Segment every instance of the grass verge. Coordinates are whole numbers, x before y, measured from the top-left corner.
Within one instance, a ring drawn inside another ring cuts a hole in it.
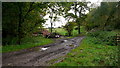
[[[94,38],[92,37],[86,37],[82,42],[80,46],[75,49],[74,49],[69,53],[66,55],[64,60],[58,63],[52,65],[57,66],[118,66],[118,47],[116,46],[112,46],[97,44],[95,44],[89,40],[94,40]]]
[[[2,51],[3,53],[8,52],[17,51],[22,49],[31,48],[37,46],[45,45],[51,43],[53,43],[53,40],[51,39],[46,38],[42,37],[39,36],[39,37],[26,38],[24,39],[22,44],[20,45],[8,45],[4,46],[1,48],[0,49],[3,49],[1,50],[0,51]]]

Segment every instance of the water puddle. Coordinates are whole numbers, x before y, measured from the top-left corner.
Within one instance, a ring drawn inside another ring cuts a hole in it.
[[[50,47],[43,47],[38,50],[40,51],[44,51],[48,49]]]
[[[41,48],[41,50],[47,50],[49,48]]]
[[[62,40],[64,41],[60,41],[63,43],[69,41],[67,40]]]
[[[38,48],[34,48],[33,51],[44,51],[48,49],[49,48],[51,47],[36,47]]]

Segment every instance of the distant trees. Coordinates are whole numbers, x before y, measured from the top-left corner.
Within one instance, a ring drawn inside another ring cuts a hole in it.
[[[74,2],[71,7],[71,8],[74,12],[74,16],[75,15],[74,17],[76,18],[76,20],[78,30],[78,34],[80,34],[80,27],[82,23],[85,19],[86,15],[85,12],[88,11],[89,11],[89,7],[86,5],[90,2]]]
[[[50,31],[53,32],[53,22],[57,21],[58,17],[59,14],[60,16],[62,12],[62,8],[59,3],[55,2],[49,2],[47,7],[46,12],[49,16],[51,25]]]
[[[63,26],[68,33],[69,36],[72,36],[72,32],[74,28],[76,25],[77,24],[73,22],[69,22],[64,26]]]
[[[68,25],[71,19],[73,20],[71,22],[75,21],[73,22],[77,24],[76,27],[77,25],[78,34],[80,34],[80,28],[81,24],[85,21],[86,15],[86,13],[84,12],[89,11],[89,7],[87,6],[89,2],[67,2],[69,3],[65,2],[66,3],[62,3],[62,5],[64,9],[64,16],[66,19],[67,21],[68,19]],[[69,11],[73,11],[74,12],[69,12]]]
[[[76,25],[75,19],[76,20],[74,16],[75,16],[75,15],[71,13],[67,13],[66,16],[65,16],[67,21],[68,21],[66,25],[62,27],[68,32],[68,36],[72,36],[72,32],[74,28]]]

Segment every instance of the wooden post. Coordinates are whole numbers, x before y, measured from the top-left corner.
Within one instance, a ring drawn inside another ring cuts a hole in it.
[[[120,33],[116,34],[116,40],[118,46],[120,43],[120,34],[118,34]]]

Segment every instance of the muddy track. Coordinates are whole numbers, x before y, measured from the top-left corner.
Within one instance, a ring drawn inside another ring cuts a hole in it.
[[[53,56],[57,54],[65,51],[66,50],[68,49],[62,48],[51,52],[50,52],[40,55],[36,57],[35,57],[28,62],[38,61],[37,60],[42,58],[46,56],[51,57],[49,56]]]
[[[7,53],[3,53],[2,57],[3,57],[2,61],[2,65],[5,66],[49,66],[48,60],[49,61],[53,59],[56,59],[62,56],[64,56],[72,50],[70,49],[73,49],[80,45],[81,40],[85,37],[73,37],[75,38],[67,39],[57,39],[55,43],[50,44],[42,46],[40,46],[32,48],[26,49],[19,51]],[[46,48],[46,50],[42,50],[42,48]]]

